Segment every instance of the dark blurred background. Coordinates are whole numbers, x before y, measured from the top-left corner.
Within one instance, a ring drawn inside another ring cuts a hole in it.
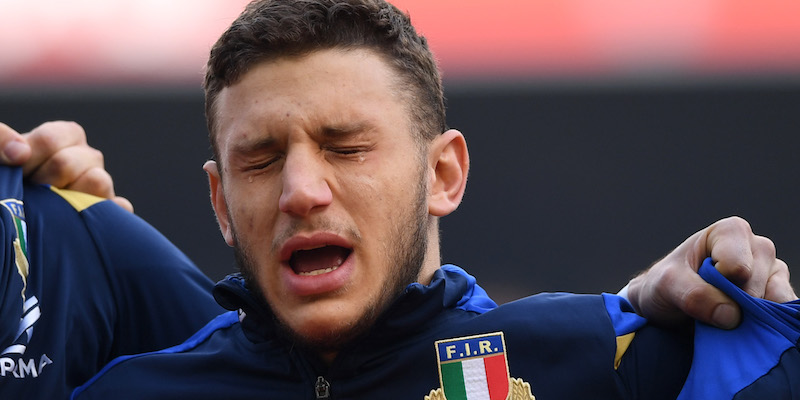
[[[800,274],[798,161],[800,117],[800,26],[785,15],[800,15],[800,5],[784,9],[702,2],[678,5],[649,6],[614,3],[597,13],[585,2],[499,1],[497,9],[485,10],[449,0],[430,2],[398,1],[432,43],[445,74],[449,124],[465,133],[473,162],[466,197],[458,211],[442,220],[444,261],[464,266],[501,302],[538,291],[618,291],[631,276],[665,254],[691,234],[724,216],[739,215],[749,220],[755,232],[772,238],[798,281]],[[86,129],[91,144],[103,150],[118,193],[128,197],[142,216],[176,243],[214,280],[235,270],[231,253],[220,236],[209,204],[205,174],[200,167],[209,155],[199,82],[208,47],[244,4],[178,1],[160,13],[194,11],[183,23],[150,21],[148,9],[130,13],[131,2],[81,1],[94,12],[37,14],[35,6],[11,1],[0,6],[0,120],[23,132],[48,119],[78,120]],[[48,28],[34,36],[14,28],[28,19]],[[92,29],[90,22],[103,12],[105,24]],[[160,44],[140,44],[150,31]],[[98,42],[106,35],[114,46]]]

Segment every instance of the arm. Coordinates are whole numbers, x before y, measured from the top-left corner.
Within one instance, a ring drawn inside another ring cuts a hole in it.
[[[741,312],[737,304],[719,290],[704,281],[696,272],[706,257],[711,257],[717,270],[752,296],[779,302],[791,301],[798,298],[790,284],[788,267],[783,261],[777,258],[774,243],[767,238],[754,234],[748,222],[741,218],[731,217],[717,222],[691,236],[670,253],[634,279],[627,286],[627,297],[640,314],[657,323],[666,324],[675,324],[686,320],[690,317],[726,329],[735,328],[741,322]]]
[[[133,206],[128,200],[114,193],[112,178],[104,168],[103,156],[100,151],[91,147],[87,144],[85,132],[81,126],[73,122],[57,121],[42,124],[28,133],[21,134],[4,124],[0,123],[0,163],[8,165],[22,165],[26,178],[38,183],[45,183],[61,188],[79,191],[110,199],[128,211],[133,211]]]

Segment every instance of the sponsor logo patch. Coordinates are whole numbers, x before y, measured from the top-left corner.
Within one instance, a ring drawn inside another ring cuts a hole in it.
[[[17,272],[22,281],[22,288],[20,294],[22,301],[22,307],[14,342],[7,346],[0,354],[0,377],[6,377],[10,376],[16,378],[37,377],[41,374],[44,367],[53,363],[45,353],[37,360],[30,358],[24,359],[20,356],[24,355],[34,332],[34,326],[41,316],[41,311],[37,297],[27,294],[27,282],[30,271],[30,267],[28,255],[27,228],[23,204],[20,200],[13,199],[0,200],[0,204],[10,215],[17,234],[13,241],[14,255],[14,260]]]

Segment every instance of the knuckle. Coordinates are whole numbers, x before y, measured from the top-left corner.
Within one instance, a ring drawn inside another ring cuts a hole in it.
[[[797,295],[791,283],[789,269],[787,265],[781,260],[776,261],[773,272],[770,276],[766,284],[766,288],[764,294],[765,299],[777,302],[783,302],[792,301],[797,299]]]
[[[733,216],[720,220],[718,223],[719,228],[738,232],[747,233],[752,233],[752,228],[749,222],[743,218],[738,216]]]
[[[114,194],[113,187],[113,183],[110,175],[104,170],[100,168],[91,168],[78,178],[71,188],[74,189],[79,189],[87,193],[107,198],[111,198]]]
[[[119,196],[116,196],[112,198],[114,202],[126,210],[130,212],[134,212],[134,207],[133,205],[127,198]]]
[[[52,121],[54,130],[58,130],[58,134],[67,138],[68,138],[70,143],[79,144],[86,143],[86,136],[85,131],[81,125],[74,121]]]
[[[772,240],[766,237],[762,236],[756,236],[753,240],[753,244],[754,250],[758,252],[766,255],[773,258],[776,256],[777,252],[776,246]]]
[[[791,276],[789,268],[787,264],[780,259],[776,259],[776,261],[773,265],[768,278],[769,282],[780,281],[784,282],[789,285],[791,285]]]
[[[748,264],[739,262],[735,263],[727,264],[724,271],[720,271],[727,279],[737,284],[742,284],[749,281],[753,275],[753,268]]]
[[[91,155],[91,157],[98,165],[101,169],[104,165],[104,156],[103,152],[95,148],[89,147],[89,151]]]
[[[685,310],[689,315],[694,316],[702,315],[708,300],[707,293],[699,286],[695,286],[686,289],[681,297],[681,301]]]
[[[52,153],[66,147],[86,144],[86,136],[82,126],[75,122],[71,121],[48,121],[33,129],[32,134],[44,153]]]
[[[750,223],[743,218],[736,216],[732,217],[731,216],[731,220],[734,225],[740,230],[747,233],[752,233],[752,228]]]
[[[73,170],[71,169],[72,163],[72,158],[68,156],[70,155],[63,152],[56,152],[49,158],[47,162],[43,167],[47,173],[55,175],[67,175]]]
[[[81,125],[76,122],[72,121],[65,121],[65,124],[67,124],[68,128],[67,130],[75,141],[75,143],[82,144],[86,144],[87,142],[85,129]]]
[[[790,277],[790,273],[788,265],[782,260],[780,259],[776,259],[775,268],[775,273],[788,279]]]
[[[40,151],[46,154],[51,154],[62,147],[62,135],[58,135],[58,129],[53,129],[56,122],[48,122],[36,128],[31,132],[34,136],[36,142],[39,147]]]

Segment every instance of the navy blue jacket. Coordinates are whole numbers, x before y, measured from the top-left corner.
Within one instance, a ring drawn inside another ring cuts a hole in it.
[[[88,380],[107,363],[118,356],[159,349],[180,343],[224,310],[215,303],[211,294],[213,283],[158,232],[139,218],[108,201],[84,194],[36,185],[24,185],[19,168],[0,167],[0,259],[2,266],[0,277],[0,389],[1,399],[67,399],[74,388]]]
[[[437,352],[434,346],[437,341],[496,332],[503,332],[509,377],[524,381],[538,400],[557,399],[675,399],[689,371],[691,355],[691,334],[665,331],[645,325],[623,298],[610,295],[541,294],[497,307],[471,277],[458,267],[447,265],[437,271],[430,285],[412,284],[380,318],[370,332],[341,351],[330,366],[278,336],[269,309],[245,289],[241,277],[234,275],[219,283],[215,289],[217,300],[227,308],[237,310],[221,315],[183,344],[163,351],[121,358],[108,365],[95,377],[73,393],[73,399],[313,399],[317,398],[344,399],[422,399],[440,386]]]

